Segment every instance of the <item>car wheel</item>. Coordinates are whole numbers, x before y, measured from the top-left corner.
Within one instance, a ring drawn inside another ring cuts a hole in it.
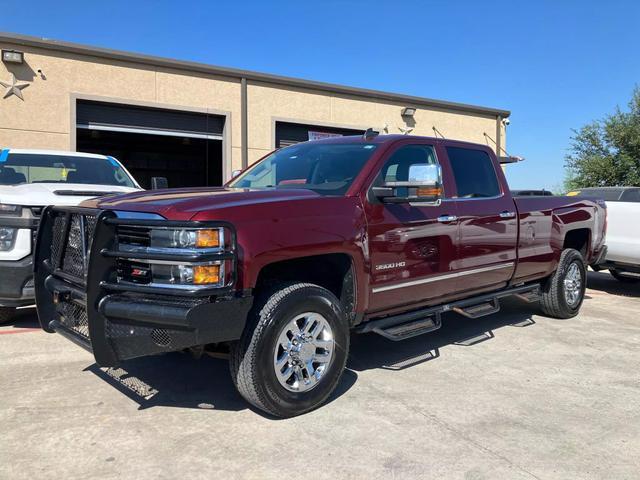
[[[255,304],[241,339],[231,347],[230,370],[235,385],[241,395],[255,407],[275,416],[285,418],[303,414],[320,406],[336,388],[345,367],[349,345],[349,328],[339,300],[329,291],[314,284],[296,283],[276,287]]]
[[[549,316],[562,319],[574,317],[578,313],[584,298],[586,287],[586,268],[582,255],[576,249],[567,249],[562,252],[557,269],[554,273],[543,286],[542,291],[541,305],[544,313]]]
[[[0,324],[3,324],[8,322],[14,317],[16,310],[16,308],[12,307],[0,307]]]
[[[637,283],[640,281],[640,277],[618,270],[614,269],[610,269],[609,271],[612,276],[617,280],[624,283]]]

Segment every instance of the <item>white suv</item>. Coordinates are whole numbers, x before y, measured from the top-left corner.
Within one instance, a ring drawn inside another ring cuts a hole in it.
[[[34,304],[32,251],[34,236],[42,209],[48,205],[76,205],[89,198],[116,193],[124,193],[142,189],[124,167],[113,157],[101,155],[75,152],[13,149],[2,149],[0,153],[0,323],[9,320],[16,307]]]

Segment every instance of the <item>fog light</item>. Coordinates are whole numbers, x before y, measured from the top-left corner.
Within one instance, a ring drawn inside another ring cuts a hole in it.
[[[220,265],[202,265],[198,266],[193,266],[193,283],[197,285],[210,284],[215,284],[219,283],[220,279]]]

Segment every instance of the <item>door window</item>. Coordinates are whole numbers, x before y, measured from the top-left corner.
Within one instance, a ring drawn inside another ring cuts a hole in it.
[[[480,198],[495,197],[501,194],[500,188],[493,163],[486,151],[456,147],[447,147],[446,149],[453,172],[457,189],[457,194],[458,198]]]
[[[428,176],[429,172],[436,172],[437,162],[435,152],[432,146],[424,145],[404,145],[394,152],[384,165],[378,178],[378,184],[392,182],[422,180],[424,176]]]

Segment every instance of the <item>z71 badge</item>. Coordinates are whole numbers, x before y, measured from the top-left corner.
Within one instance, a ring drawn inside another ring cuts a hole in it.
[[[406,263],[407,262],[401,261],[403,262],[399,262],[384,264],[376,265],[375,268],[376,271],[392,269],[405,267]]]

